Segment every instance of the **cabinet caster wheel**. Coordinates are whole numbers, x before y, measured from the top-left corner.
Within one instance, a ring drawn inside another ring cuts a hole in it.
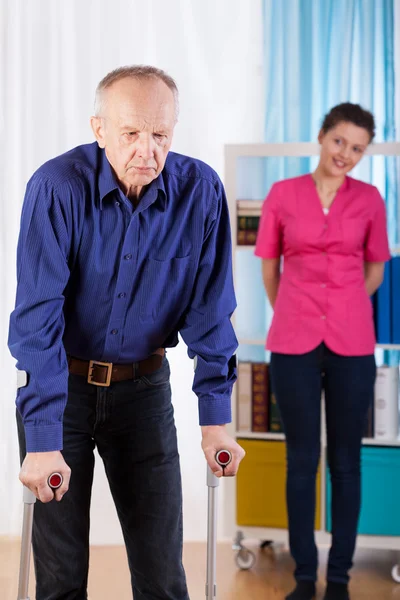
[[[400,569],[399,565],[395,565],[392,569],[392,572],[391,572],[393,580],[398,583],[400,583]]]
[[[255,564],[256,558],[255,554],[249,550],[245,548],[241,548],[236,556],[236,563],[238,567],[242,570],[248,570],[252,568]]]

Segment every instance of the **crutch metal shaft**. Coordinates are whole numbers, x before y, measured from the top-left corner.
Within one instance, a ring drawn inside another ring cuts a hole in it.
[[[216,553],[217,531],[217,519],[218,497],[219,478],[215,476],[210,467],[207,466],[208,505],[207,543],[207,565],[206,588],[206,600],[216,600]],[[232,457],[229,451],[221,450],[216,454],[216,461],[220,466],[225,467],[231,462]]]
[[[23,503],[24,503],[21,548],[20,565],[18,591],[18,600],[29,600],[28,592],[32,535],[34,507],[36,501],[36,497],[31,490],[24,486],[23,491]],[[59,473],[52,473],[48,479],[48,483],[52,490],[56,490],[62,485],[63,479]]]
[[[36,501],[36,497],[29,489],[24,486],[23,493],[24,510],[23,515],[23,521],[20,564],[18,594],[18,600],[29,600],[28,593],[31,546],[33,519],[34,505]]]
[[[206,591],[206,599],[209,600],[216,598],[216,551],[217,529],[217,505],[219,481],[208,466],[207,476],[208,494],[208,520],[207,543],[207,568]]]

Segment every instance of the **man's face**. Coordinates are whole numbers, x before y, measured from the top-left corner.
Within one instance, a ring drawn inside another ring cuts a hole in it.
[[[171,145],[175,121],[175,102],[173,93],[163,81],[156,79],[138,79],[126,78],[115,83],[108,89],[103,91],[103,108],[101,116],[92,118],[92,128],[100,147],[105,149],[106,155],[126,195],[132,198],[139,198],[142,188],[151,183],[162,171]]]
[[[370,141],[370,136],[367,130],[352,123],[348,122],[341,122],[326,133],[322,132],[319,135],[319,141],[321,145],[321,150],[320,163],[326,174],[332,177],[338,177],[343,176],[353,169],[362,158]]]

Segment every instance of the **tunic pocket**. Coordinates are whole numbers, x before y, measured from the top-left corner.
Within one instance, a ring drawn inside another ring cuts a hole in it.
[[[361,217],[352,217],[350,218],[342,218],[341,224],[342,244],[342,249],[344,253],[354,253],[362,251],[366,240],[366,220]]]

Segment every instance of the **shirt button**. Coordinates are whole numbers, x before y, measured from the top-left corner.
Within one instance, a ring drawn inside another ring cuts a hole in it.
[[[118,298],[124,298],[126,297],[126,293],[119,293],[118,296]]]
[[[327,254],[326,251],[322,251],[322,254],[325,255]]]
[[[120,206],[120,202],[118,201],[116,201],[115,204],[118,208]]]
[[[321,319],[325,320],[327,318],[325,317],[327,316],[323,315],[322,314]]]
[[[322,288],[326,288],[326,284],[324,283],[322,283],[320,287]]]
[[[125,260],[131,260],[132,256],[132,254],[128,254],[124,256]]]
[[[324,229],[327,229],[328,226],[326,222],[324,225]]]
[[[111,329],[111,334],[114,335],[118,334],[118,329],[113,329],[112,331]]]

